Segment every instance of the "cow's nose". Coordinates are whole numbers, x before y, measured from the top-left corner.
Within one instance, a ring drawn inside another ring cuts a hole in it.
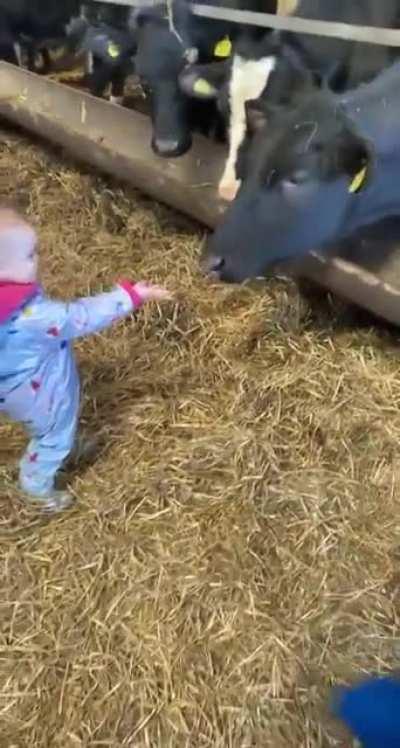
[[[154,149],[159,155],[166,156],[174,155],[174,153],[178,150],[179,146],[179,142],[175,140],[163,139],[156,139],[153,141],[154,145]]]
[[[181,142],[178,140],[155,138],[153,140],[152,147],[156,154],[165,158],[172,157],[176,157],[186,152],[190,147],[190,142]]]
[[[219,279],[222,271],[225,265],[225,261],[223,257],[212,255],[206,257],[202,262],[202,269],[205,274],[212,278]]]

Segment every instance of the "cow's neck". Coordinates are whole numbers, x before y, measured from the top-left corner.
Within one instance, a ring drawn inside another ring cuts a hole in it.
[[[400,150],[398,150],[395,158],[391,157],[379,159],[376,163],[370,185],[361,193],[352,197],[355,201],[349,211],[345,228],[346,235],[363,227],[376,223],[385,218],[400,216],[400,190],[398,184],[398,176],[400,172]]]
[[[400,62],[396,64],[375,78],[371,83],[362,85],[358,88],[344,96],[338,97],[340,104],[344,106],[360,134],[371,141],[379,158],[390,156],[395,157],[400,150],[399,124],[400,118]]]
[[[373,170],[370,183],[365,191],[354,197],[356,201],[349,212],[347,228],[356,230],[362,226],[374,223],[385,217],[400,215],[400,189],[399,185],[400,163],[400,64],[396,64],[380,75],[372,82],[362,86],[340,99],[354,123],[357,131],[373,144],[374,159]]]

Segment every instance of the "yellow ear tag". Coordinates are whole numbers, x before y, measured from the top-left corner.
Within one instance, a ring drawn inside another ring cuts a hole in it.
[[[214,49],[214,56],[221,58],[226,58],[231,55],[232,45],[230,39],[226,37],[219,41],[216,45]]]
[[[367,171],[367,167],[365,166],[355,175],[349,187],[349,192],[354,193],[358,192],[361,188],[366,178]]]
[[[208,96],[213,94],[215,90],[208,81],[203,78],[198,78],[195,82],[193,88],[194,93],[201,95]]]
[[[109,57],[114,58],[114,59],[118,57],[120,53],[120,49],[119,46],[112,42],[110,42],[107,49]]]

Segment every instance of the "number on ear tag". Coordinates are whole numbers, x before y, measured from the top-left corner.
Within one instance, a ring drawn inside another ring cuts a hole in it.
[[[193,85],[193,89],[194,93],[204,96],[209,96],[213,94],[215,90],[207,80],[203,78],[198,78]]]
[[[108,54],[111,58],[115,59],[116,58],[120,55],[120,50],[119,46],[112,42],[110,42],[107,48]]]
[[[230,56],[232,48],[231,40],[226,36],[225,38],[219,41],[216,45],[214,49],[214,56],[221,58],[226,58]]]
[[[367,172],[367,168],[365,165],[354,177],[349,187],[349,193],[356,193],[360,190],[364,183],[366,178]]]

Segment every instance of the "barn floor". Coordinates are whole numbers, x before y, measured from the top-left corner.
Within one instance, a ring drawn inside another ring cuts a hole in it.
[[[310,307],[292,287],[282,283],[244,287],[209,286],[197,273],[201,232],[185,219],[135,193],[70,164],[15,133],[0,134],[0,197],[15,198],[38,224],[41,236],[43,280],[50,293],[64,298],[102,289],[123,275],[160,281],[176,292],[176,303],[149,307],[111,332],[79,342],[77,349],[84,387],[82,434],[99,438],[98,458],[69,474],[77,508],[61,518],[44,519],[20,506],[14,495],[15,464],[26,442],[19,428],[2,422],[0,429],[1,626],[0,631],[0,744],[11,748],[84,747],[303,748],[350,744],[333,740],[337,729],[326,721],[323,708],[329,687],[364,672],[398,666],[400,467],[400,383],[397,336],[365,326],[354,329],[341,305]]]

